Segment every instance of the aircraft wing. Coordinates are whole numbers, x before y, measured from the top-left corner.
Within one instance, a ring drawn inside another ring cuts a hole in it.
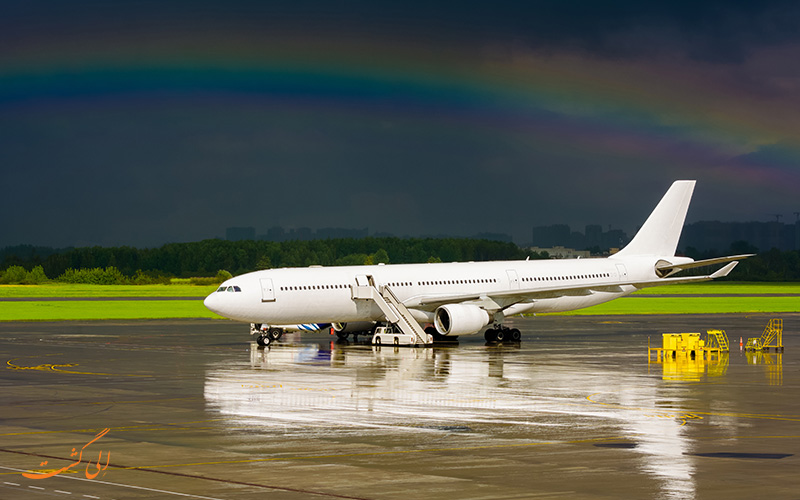
[[[568,296],[585,296],[603,292],[612,293],[618,293],[623,292],[622,286],[628,285],[641,288],[681,283],[692,283],[708,281],[728,275],[739,262],[734,260],[711,275],[668,278],[664,278],[648,281],[630,281],[607,285],[565,286],[550,286],[522,289],[446,296],[442,295],[413,297],[403,302],[406,307],[429,311],[433,311],[441,305],[459,303],[472,303],[488,310],[501,310],[518,303],[531,302],[538,300]],[[711,260],[720,260],[725,258]]]

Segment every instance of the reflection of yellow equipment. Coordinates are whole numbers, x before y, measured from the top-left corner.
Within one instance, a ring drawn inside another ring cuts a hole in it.
[[[722,352],[716,360],[709,360],[708,365],[708,376],[712,377],[721,376],[726,374],[729,362],[729,352]]]
[[[651,352],[656,352],[656,363],[663,363],[663,379],[668,380],[677,380],[698,381],[708,367],[708,376],[720,376],[726,373],[729,360],[729,345],[726,333],[722,330],[708,330],[704,341],[699,333],[662,334],[662,347],[652,348],[648,347],[648,363],[652,362]]]
[[[749,352],[746,356],[748,364],[753,365],[765,365],[767,372],[767,376],[769,381],[769,385],[782,385],[783,374],[782,367],[782,354],[780,351],[773,354],[758,350],[760,351]]]
[[[675,357],[667,356],[663,359],[663,380],[670,380],[699,381],[702,376],[705,372],[705,359],[701,356],[689,356],[684,353],[679,352]]]
[[[782,343],[782,336],[783,324],[782,319],[770,319],[770,320],[760,338],[749,338],[746,345],[746,349],[755,351],[764,350],[769,350],[770,347],[775,347],[776,352],[783,351],[784,347]],[[774,340],[775,344],[771,345]]]

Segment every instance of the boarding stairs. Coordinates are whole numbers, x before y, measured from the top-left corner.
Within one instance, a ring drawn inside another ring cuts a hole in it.
[[[709,350],[717,350],[721,352],[729,352],[729,342],[726,334],[724,330],[707,330],[707,339],[706,343],[705,348]]]
[[[776,351],[783,350],[782,338],[783,324],[782,319],[774,318],[770,320],[760,338],[749,338],[746,347],[749,350],[766,350],[771,347],[775,347]]]
[[[368,277],[368,282],[357,283],[353,290],[353,300],[372,300],[380,309],[388,322],[397,327],[404,335],[414,339],[412,345],[427,345],[432,344],[432,338],[424,331],[413,317],[408,309],[396,296],[389,286],[375,287],[371,277]]]

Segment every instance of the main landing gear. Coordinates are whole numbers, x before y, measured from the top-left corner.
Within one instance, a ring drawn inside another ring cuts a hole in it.
[[[272,327],[265,330],[262,329],[262,325],[258,324],[251,325],[252,332],[257,334],[256,341],[259,346],[266,347],[270,345],[281,338],[283,334],[283,330],[280,328]]]
[[[486,342],[501,342],[508,341],[519,342],[521,339],[521,332],[515,328],[510,328],[500,325],[495,325],[491,328],[487,329],[484,335]]]

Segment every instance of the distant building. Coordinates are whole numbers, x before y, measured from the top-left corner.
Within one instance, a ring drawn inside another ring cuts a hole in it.
[[[757,248],[761,251],[767,251],[774,248],[784,251],[800,249],[800,222],[785,224],[777,221],[763,222],[734,222],[702,221],[685,225],[678,247],[684,250],[689,247],[704,252],[715,251],[725,253],[733,243],[743,241]]]
[[[500,233],[483,232],[475,235],[473,238],[477,239],[481,239],[493,241],[506,242],[513,242],[513,239],[511,235]]]
[[[255,240],[255,227],[230,227],[226,229],[226,238],[228,241]]]
[[[266,235],[262,236],[260,239],[276,242],[280,242],[285,241],[285,229],[279,226],[275,226],[268,229]]]
[[[532,245],[541,248],[550,248],[559,247],[579,249],[598,249],[605,252],[610,248],[618,248],[625,245],[628,241],[627,235],[624,231],[616,229],[610,229],[604,232],[600,225],[586,225],[585,234],[577,231],[572,231],[567,224],[558,224],[549,226],[540,226],[532,228]]]
[[[569,225],[563,224],[557,224],[555,225],[534,227],[532,230],[532,243],[541,247],[553,247],[559,245],[569,245],[571,232]]]
[[[317,239],[330,239],[353,238],[364,238],[368,236],[368,228],[357,229],[337,228],[321,228],[316,231],[314,237]]]
[[[584,258],[588,258],[591,256],[589,250],[577,250],[570,248],[566,248],[562,246],[557,246],[549,248],[537,247],[531,247],[530,250],[538,253],[547,252],[551,258],[562,259]]]

